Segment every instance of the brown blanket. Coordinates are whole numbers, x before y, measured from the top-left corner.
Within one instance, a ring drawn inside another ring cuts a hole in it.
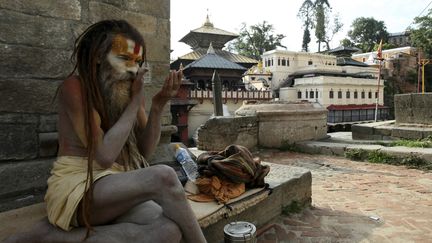
[[[262,165],[259,158],[254,158],[249,150],[245,147],[238,145],[231,145],[219,152],[207,152],[200,155],[197,159],[200,175],[209,178],[213,176],[217,176],[222,180],[226,180],[235,183],[245,183],[246,187],[249,188],[263,187],[265,185],[264,178],[270,171],[270,166]]]

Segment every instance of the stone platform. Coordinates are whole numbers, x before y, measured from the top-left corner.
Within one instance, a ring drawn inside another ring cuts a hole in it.
[[[407,139],[422,139],[432,135],[432,125],[428,125],[414,124],[402,123],[398,124],[393,120],[389,120],[391,121],[387,121],[368,123],[352,125],[351,129],[352,131],[352,138],[358,140],[384,140]]]
[[[270,190],[266,190],[259,193],[259,200],[254,200],[254,197],[249,197],[237,203],[230,205],[231,209],[223,208],[227,212],[217,214],[211,221],[206,218],[199,221],[208,242],[214,242],[218,243],[223,241],[223,226],[230,222],[242,220],[254,223],[258,228],[277,216],[281,213],[282,207],[287,206],[296,201],[298,205],[307,206],[311,204],[311,195],[312,177],[310,171],[304,168],[267,163],[272,167],[269,174],[266,178]],[[0,222],[8,222],[0,225],[0,240],[1,240],[12,234],[20,231],[29,229],[35,222],[46,216],[45,207],[45,203],[40,203],[25,207],[0,213]],[[214,222],[207,225],[207,222]]]
[[[338,132],[336,133],[329,133],[330,137],[320,141],[305,141],[296,143],[295,147],[298,152],[313,154],[320,154],[327,155],[344,156],[346,151],[362,149],[369,152],[374,151],[378,151],[403,159],[412,156],[418,157],[432,164],[432,148],[422,148],[398,146],[389,147],[384,145],[392,140],[385,141],[385,140],[378,141],[374,140],[355,140],[353,134],[351,138],[351,132]]]

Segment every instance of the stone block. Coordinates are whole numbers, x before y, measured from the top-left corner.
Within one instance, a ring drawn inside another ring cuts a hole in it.
[[[7,123],[14,124],[18,123],[23,124],[37,124],[38,122],[39,116],[36,114],[16,113],[0,113],[0,123]],[[1,108],[1,104],[0,106]]]
[[[38,136],[36,131],[37,127],[37,124],[4,124],[0,123],[0,161],[9,160],[13,160],[32,159],[37,157],[38,153]]]
[[[58,133],[54,132],[50,133],[40,133],[39,136],[39,157],[54,157],[57,155],[58,147]]]
[[[54,1],[50,0],[0,0],[0,8],[8,9],[29,14],[42,16],[55,17],[64,19],[79,20],[81,19],[81,7],[80,0],[58,0]]]
[[[170,50],[170,37],[168,36],[158,36],[154,35],[144,34],[144,38],[146,42],[147,48],[148,46],[147,56],[148,60],[154,62],[166,62],[169,60]]]
[[[58,49],[56,50],[25,46],[4,44],[0,44],[0,56],[2,57],[0,60],[0,78],[43,78],[63,80],[68,75],[72,69],[72,65],[70,62],[71,51]]]
[[[51,113],[56,112],[57,106],[57,102],[52,100],[56,92],[59,82],[54,81],[34,80],[4,80],[0,80],[0,89],[5,97],[4,99],[0,99],[0,112],[16,112],[39,113]],[[48,125],[45,120],[43,126]]]
[[[387,128],[375,127],[374,132],[375,135],[390,136],[391,136],[392,129],[391,128]]]
[[[254,115],[247,117],[214,117],[209,119],[198,131],[198,148],[204,150],[222,150],[229,145],[234,144],[241,145],[250,149],[257,146],[257,134],[258,136],[257,119]]]
[[[53,132],[57,131],[57,127],[58,115],[56,114],[49,114],[47,115],[40,115],[39,120],[39,124],[38,131],[41,132]]]
[[[0,22],[0,34],[1,32],[0,41],[4,43],[17,44],[47,48],[53,48],[72,49],[74,38],[71,27],[68,21],[62,20],[54,20],[51,18],[24,14],[12,11],[0,10],[0,15],[2,19]],[[57,52],[56,50],[52,50],[52,52]]]
[[[153,16],[142,13],[133,12],[129,11],[125,11],[122,7],[117,7],[113,5],[94,1],[89,1],[90,21],[93,23],[107,19],[124,19],[134,26],[136,28],[143,34],[147,33],[149,34],[153,34],[157,33],[157,18]]]
[[[100,2],[106,3],[126,10],[135,12],[142,13],[158,17],[168,19],[170,16],[170,0],[161,0],[157,1],[149,0],[97,0]]]
[[[399,94],[394,96],[395,115],[396,123],[408,123],[412,122],[412,109],[411,111],[412,105],[412,98],[411,94]]]
[[[392,131],[392,135],[390,136],[394,137],[406,139],[418,139],[422,138],[423,135],[421,130],[420,128],[418,129],[394,128]]]
[[[356,134],[373,135],[374,133],[374,128],[369,126],[364,126],[360,124],[353,124],[351,128],[352,134],[353,132],[353,138],[355,133]]]
[[[38,160],[22,162],[16,162],[12,163],[0,164],[0,181],[2,182],[0,185],[0,198],[4,199],[14,197],[26,195],[36,191],[44,192],[46,188],[46,183],[50,173],[52,167],[53,159],[49,159],[45,160]]]

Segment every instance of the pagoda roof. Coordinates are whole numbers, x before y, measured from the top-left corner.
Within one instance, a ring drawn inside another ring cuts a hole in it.
[[[222,49],[227,42],[238,37],[239,35],[215,27],[210,21],[208,15],[205,22],[201,27],[196,29],[192,30],[179,41],[189,45],[194,50],[198,48],[207,48],[212,41],[214,49]]]
[[[357,61],[349,57],[338,57],[337,60],[337,65],[340,66],[354,66],[365,67],[369,67],[369,65],[365,63]]]
[[[356,47],[339,46],[339,47],[329,50],[328,53],[331,54],[344,53],[352,53],[360,51],[360,49]]]
[[[184,68],[184,70],[192,68],[198,68],[217,69],[221,69],[242,70],[247,70],[246,68],[234,62],[228,60],[223,57],[218,55],[213,48],[211,44],[206,54],[189,64]]]
[[[258,62],[257,60],[244,56],[226,51],[225,50],[215,49],[215,53],[220,56],[232,62],[239,63],[244,63],[257,64]],[[199,49],[179,57],[179,59],[188,60],[196,60],[200,58],[207,53],[207,48],[199,48]]]

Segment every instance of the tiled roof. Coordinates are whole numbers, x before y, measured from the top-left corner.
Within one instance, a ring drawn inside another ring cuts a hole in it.
[[[360,62],[348,57],[338,57],[337,60],[337,65],[340,66],[355,66],[364,67],[368,67],[369,65],[362,62]]]
[[[237,54],[231,53],[227,51],[216,49],[215,52],[218,55],[232,62],[239,63],[248,63],[257,64],[258,62],[257,60]],[[192,60],[196,60],[198,59],[207,53],[207,49],[201,48],[180,57],[178,58],[181,59]]]
[[[234,62],[228,60],[214,53],[208,53],[203,56],[197,60],[189,64],[184,68],[185,70],[191,68],[201,68],[218,69],[222,69],[243,70],[247,70],[244,67]]]

